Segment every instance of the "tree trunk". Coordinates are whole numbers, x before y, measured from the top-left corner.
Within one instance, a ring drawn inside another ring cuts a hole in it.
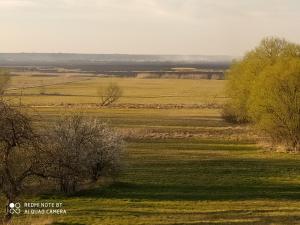
[[[300,142],[296,141],[295,141],[293,145],[293,149],[295,153],[296,153],[300,152]]]
[[[69,180],[61,179],[60,184],[60,190],[65,193],[67,194],[74,193],[76,191],[77,183],[75,180]]]

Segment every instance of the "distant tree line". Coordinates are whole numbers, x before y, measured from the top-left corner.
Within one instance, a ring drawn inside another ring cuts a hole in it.
[[[234,62],[227,74],[228,83],[226,91],[230,99],[224,110],[223,114],[226,119],[232,122],[241,123],[253,123],[257,129],[271,138],[272,142],[277,145],[283,145],[288,150],[300,152],[300,45],[295,44],[282,39],[270,37],[262,40],[259,46],[245,55],[241,60]]]

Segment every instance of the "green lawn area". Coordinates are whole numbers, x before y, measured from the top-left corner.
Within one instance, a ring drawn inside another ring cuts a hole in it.
[[[126,161],[123,173],[116,183],[105,187],[96,187],[92,189],[81,191],[70,197],[46,195],[37,200],[42,201],[62,201],[69,213],[65,216],[54,218],[55,224],[259,224],[297,224],[300,218],[299,200],[300,196],[299,183],[300,173],[299,160],[298,156],[266,152],[251,144],[243,144],[210,140],[147,140],[128,143],[128,149],[125,155]]]
[[[54,225],[115,225],[122,224],[133,225],[137,224],[158,225],[184,224],[249,225],[279,225],[300,224],[300,155],[272,152],[258,146],[250,139],[226,139],[218,135],[208,137],[166,138],[132,138],[127,141],[127,147],[123,157],[124,161],[123,171],[113,184],[101,185],[80,191],[72,196],[65,196],[58,194],[44,194],[40,196],[27,195],[22,201],[54,201],[63,202],[67,215],[57,216],[50,218],[38,217],[36,224],[45,224],[45,220]],[[34,117],[38,123],[48,123],[55,120],[58,114],[81,110],[89,115],[98,116],[110,122],[114,127],[122,129],[126,128],[134,130],[142,128],[154,132],[191,132],[200,133],[207,129],[214,131],[235,127],[223,121],[218,109],[112,109],[88,108],[79,109],[52,107],[38,107],[33,110]],[[186,81],[184,87],[179,87],[183,80],[149,80],[137,79],[136,83],[130,84],[130,79],[120,81],[123,85],[133,85],[127,95],[138,96],[140,94],[141,98],[135,98],[135,103],[141,103],[143,96],[154,95],[158,96],[170,91],[165,95],[183,93],[186,87],[186,93],[208,93],[203,87],[211,88],[209,97],[221,92],[224,82],[214,83],[214,89],[208,85],[209,81]],[[20,216],[15,219],[16,224],[32,223],[36,219]],[[192,94],[187,94],[191,97],[186,102],[179,98],[175,98],[175,102],[186,103],[197,103],[197,97],[192,98]],[[170,98],[158,98],[154,100],[161,104],[172,103]],[[38,97],[30,96],[25,102],[35,102],[40,103]],[[62,100],[54,96],[46,96],[53,102]],[[155,87],[159,87],[162,81],[161,91],[155,92]],[[64,87],[57,87],[56,91],[63,92]],[[89,95],[87,86],[82,93]],[[84,102],[94,101],[86,96]],[[67,84],[66,93],[72,89]],[[85,81],[87,85],[96,85]],[[136,87],[137,83],[141,86]]]

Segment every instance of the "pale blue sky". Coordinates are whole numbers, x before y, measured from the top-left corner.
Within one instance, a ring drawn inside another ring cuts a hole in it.
[[[300,43],[300,0],[294,0],[0,0],[0,52],[67,52],[90,53],[122,53],[145,54],[223,54],[237,56],[252,48],[265,36],[276,36],[283,37],[294,42]]]

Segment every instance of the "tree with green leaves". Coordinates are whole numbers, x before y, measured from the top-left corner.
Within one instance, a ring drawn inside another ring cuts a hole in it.
[[[227,93],[230,99],[224,110],[224,117],[229,120],[240,123],[247,122],[254,123],[258,130],[263,132],[271,138],[273,143],[282,144],[289,150],[300,151],[300,55],[300,46],[277,38],[265,38],[256,49],[246,54],[242,60],[234,63],[227,75],[228,80]]]
[[[262,131],[272,138],[272,143],[283,145],[289,150],[296,152],[300,151],[300,58],[281,58],[278,62],[264,70],[253,86],[252,94],[249,100],[249,112],[251,119],[259,130]]]
[[[300,46],[289,42],[283,39],[274,38],[270,37],[262,40],[259,46],[245,55],[242,60],[234,62],[226,76],[229,81],[226,90],[228,96],[230,100],[226,106],[224,112],[224,117],[228,118],[232,121],[240,123],[249,122],[251,119],[249,113],[249,99],[251,95],[253,85],[260,76],[264,69],[269,66],[274,65],[277,61],[283,57],[300,57]]]

